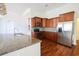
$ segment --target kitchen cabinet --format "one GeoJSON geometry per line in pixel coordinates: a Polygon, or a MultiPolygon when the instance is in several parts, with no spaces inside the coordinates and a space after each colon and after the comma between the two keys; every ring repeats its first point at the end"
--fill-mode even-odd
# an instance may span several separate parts
{"type": "Polygon", "coordinates": [[[68,12],[70,13],[65,13],[64,16],[64,21],[73,21],[74,17],[74,12],[68,12]]]}
{"type": "Polygon", "coordinates": [[[36,33],[34,32],[32,32],[32,38],[36,38],[36,33]]]}
{"type": "Polygon", "coordinates": [[[50,28],[53,28],[53,22],[54,24],[53,18],[48,20],[51,22],[48,24],[50,28]]]}
{"type": "Polygon", "coordinates": [[[49,34],[48,39],[52,41],[57,42],[58,38],[58,33],[56,32],[46,32],[49,34]]]}
{"type": "Polygon", "coordinates": [[[42,25],[42,19],[39,17],[35,17],[36,21],[36,27],[41,27],[42,25]]]}
{"type": "Polygon", "coordinates": [[[55,28],[57,26],[59,17],[54,17],[56,18],[51,18],[50,21],[50,27],[55,28]]]}
{"type": "Polygon", "coordinates": [[[32,20],[31,24],[32,22],[32,27],[41,27],[41,24],[42,22],[40,17],[34,17],[33,16],[32,20]]]}
{"type": "Polygon", "coordinates": [[[53,28],[53,23],[55,22],[51,19],[49,19],[49,24],[48,24],[50,28],[53,28]]]}
{"type": "Polygon", "coordinates": [[[69,13],[60,14],[60,17],[59,22],[73,21],[74,19],[74,12],[67,12],[69,13]]]}
{"type": "Polygon", "coordinates": [[[46,27],[50,27],[50,20],[48,18],[46,22],[46,27]]]}
{"type": "Polygon", "coordinates": [[[52,28],[53,26],[53,20],[51,19],[47,19],[46,24],[47,29],[48,28],[52,28]]]}
{"type": "Polygon", "coordinates": [[[57,24],[59,17],[51,18],[52,19],[43,18],[35,17],[33,18],[32,19],[32,27],[43,27],[52,28],[57,26],[57,24]]]}
{"type": "Polygon", "coordinates": [[[54,19],[53,17],[53,27],[56,27],[58,23],[59,19],[59,17],[55,17],[54,19]]]}
{"type": "Polygon", "coordinates": [[[55,18],[48,19],[47,23],[47,27],[51,28],[55,28],[56,27],[58,23],[59,17],[55,17],[55,18]]]}
{"type": "Polygon", "coordinates": [[[42,31],[41,34],[42,32],[42,37],[41,35],[42,39],[46,39],[52,41],[57,42],[58,38],[58,33],[56,32],[52,32],[42,31]]]}
{"type": "Polygon", "coordinates": [[[32,25],[31,23],[32,27],[35,27],[36,26],[36,22],[35,18],[32,18],[32,23],[31,21],[32,25]]]}
{"type": "Polygon", "coordinates": [[[64,15],[62,14],[60,14],[59,22],[64,22],[64,15]]]}
{"type": "Polygon", "coordinates": [[[47,18],[42,18],[42,27],[46,27],[47,18]]]}
{"type": "MultiPolygon", "coordinates": [[[[55,42],[57,42],[58,38],[58,33],[56,32],[50,32],[44,31],[40,31],[40,34],[39,39],[45,39],[55,42]]],[[[32,38],[36,38],[36,33],[34,32],[32,32],[32,38]]]]}

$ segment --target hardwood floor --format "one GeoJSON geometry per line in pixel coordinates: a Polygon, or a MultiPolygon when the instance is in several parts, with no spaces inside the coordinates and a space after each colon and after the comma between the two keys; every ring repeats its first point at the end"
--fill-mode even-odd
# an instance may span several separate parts
{"type": "Polygon", "coordinates": [[[54,42],[44,39],[43,38],[41,45],[41,55],[44,56],[78,56],[79,54],[79,41],[77,41],[77,46],[72,48],[67,47],[54,42]]]}
{"type": "Polygon", "coordinates": [[[79,40],[77,40],[77,45],[74,50],[73,53],[74,56],[79,56],[79,40]]]}

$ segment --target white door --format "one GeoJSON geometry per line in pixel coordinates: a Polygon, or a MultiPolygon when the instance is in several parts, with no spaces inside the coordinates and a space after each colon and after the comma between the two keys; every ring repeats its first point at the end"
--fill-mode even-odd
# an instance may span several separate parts
{"type": "Polygon", "coordinates": [[[25,11],[24,15],[26,28],[26,34],[31,36],[31,9],[29,8],[25,11]]]}

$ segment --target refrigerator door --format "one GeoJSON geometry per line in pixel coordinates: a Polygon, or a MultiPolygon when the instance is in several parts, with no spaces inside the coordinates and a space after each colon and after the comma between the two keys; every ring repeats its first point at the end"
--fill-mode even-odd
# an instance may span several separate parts
{"type": "Polygon", "coordinates": [[[63,22],[60,22],[59,24],[58,22],[57,29],[58,32],[59,28],[62,28],[62,32],[63,30],[63,22]]]}
{"type": "Polygon", "coordinates": [[[71,40],[72,32],[72,22],[62,22],[64,23],[59,23],[57,27],[57,31],[60,27],[62,28],[62,32],[58,32],[59,37],[58,42],[58,43],[71,47],[72,45],[72,38],[71,40]]]}
{"type": "Polygon", "coordinates": [[[69,32],[63,31],[65,32],[59,33],[59,36],[58,43],[71,47],[72,43],[71,45],[72,42],[71,37],[71,32],[69,32]]]}
{"type": "Polygon", "coordinates": [[[71,31],[72,33],[72,21],[68,21],[70,22],[64,22],[63,25],[63,31],[71,31]]]}

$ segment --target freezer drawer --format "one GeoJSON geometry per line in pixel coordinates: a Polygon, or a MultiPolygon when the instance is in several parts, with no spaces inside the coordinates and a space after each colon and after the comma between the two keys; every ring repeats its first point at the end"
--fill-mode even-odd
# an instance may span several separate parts
{"type": "Polygon", "coordinates": [[[62,32],[58,34],[59,36],[58,41],[57,42],[64,45],[68,46],[72,46],[71,34],[73,34],[71,32],[67,31],[63,32],[62,32]]]}

